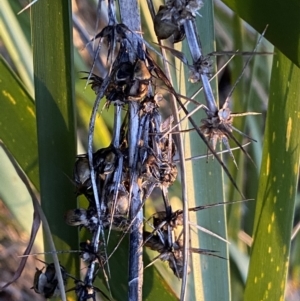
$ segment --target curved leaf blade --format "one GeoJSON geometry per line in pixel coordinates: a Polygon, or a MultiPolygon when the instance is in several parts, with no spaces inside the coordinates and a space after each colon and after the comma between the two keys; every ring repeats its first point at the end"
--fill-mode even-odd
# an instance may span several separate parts
{"type": "MultiPolygon", "coordinates": [[[[41,188],[41,204],[51,229],[55,245],[58,250],[78,249],[78,231],[66,225],[63,219],[63,215],[68,209],[76,207],[74,188],[69,178],[71,179],[76,153],[75,118],[74,95],[74,79],[71,22],[71,1],[46,0],[37,2],[32,8],[32,30],[35,88],[37,121],[38,144],[41,188]]],[[[79,271],[78,265],[79,259],[71,255],[61,262],[68,272],[75,276],[79,271]]]]}
{"type": "Polygon", "coordinates": [[[221,0],[226,4],[242,18],[259,32],[262,32],[266,25],[269,24],[269,27],[266,33],[266,38],[285,55],[299,67],[300,65],[300,20],[299,16],[300,6],[300,2],[296,0],[291,0],[287,2],[267,0],[263,1],[255,0],[246,0],[242,1],[234,0],[221,0]]]}
{"type": "Polygon", "coordinates": [[[37,146],[36,121],[36,117],[34,101],[18,78],[10,68],[1,55],[0,56],[0,72],[1,76],[0,85],[0,139],[2,139],[4,143],[20,165],[36,188],[39,190],[39,172],[37,146]]]}
{"type": "Polygon", "coordinates": [[[284,300],[285,287],[289,258],[290,242],[299,168],[299,159],[300,149],[299,145],[300,117],[300,96],[298,86],[300,79],[300,70],[289,60],[283,54],[278,52],[274,57],[268,111],[266,124],[264,146],[257,201],[254,226],[254,241],[252,249],[244,301],[253,300],[253,295],[258,300],[284,300]]]}
{"type": "Polygon", "coordinates": [[[33,77],[32,52],[30,46],[25,37],[22,26],[18,22],[18,20],[14,14],[10,5],[7,0],[3,0],[1,3],[0,16],[0,34],[14,64],[19,74],[31,95],[34,95],[33,77]]]}

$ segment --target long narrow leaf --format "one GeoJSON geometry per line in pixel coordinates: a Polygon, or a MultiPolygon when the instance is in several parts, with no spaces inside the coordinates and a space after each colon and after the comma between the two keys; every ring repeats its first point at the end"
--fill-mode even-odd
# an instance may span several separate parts
{"type": "MultiPolygon", "coordinates": [[[[32,9],[32,28],[35,84],[38,142],[40,174],[41,190],[41,203],[50,226],[57,250],[77,249],[77,230],[69,227],[62,221],[65,210],[76,207],[74,188],[68,178],[72,176],[72,171],[76,155],[75,122],[73,75],[73,59],[71,25],[71,12],[70,1],[56,1],[43,0],[34,5],[32,9]]],[[[68,261],[61,261],[66,267],[68,272],[74,275],[76,270],[71,270],[72,256],[68,255],[68,261]]]]}
{"type": "Polygon", "coordinates": [[[6,0],[1,1],[0,14],[0,36],[3,40],[6,47],[13,61],[15,66],[19,73],[22,80],[26,85],[30,95],[33,96],[34,92],[33,83],[33,73],[32,56],[32,52],[30,46],[27,42],[21,27],[9,4],[10,3],[6,0]]]}
{"type": "Polygon", "coordinates": [[[23,85],[1,56],[0,57],[0,72],[1,76],[0,87],[0,138],[4,143],[25,172],[31,181],[35,186],[38,191],[39,189],[39,174],[38,161],[37,144],[36,123],[36,119],[34,101],[28,93],[23,85]]]}
{"type": "Polygon", "coordinates": [[[295,195],[297,188],[299,165],[300,97],[298,85],[300,80],[300,70],[288,59],[282,54],[278,52],[274,57],[267,118],[261,171],[260,175],[254,226],[254,239],[244,300],[284,300],[285,287],[289,258],[290,242],[295,201],[295,195]]]}

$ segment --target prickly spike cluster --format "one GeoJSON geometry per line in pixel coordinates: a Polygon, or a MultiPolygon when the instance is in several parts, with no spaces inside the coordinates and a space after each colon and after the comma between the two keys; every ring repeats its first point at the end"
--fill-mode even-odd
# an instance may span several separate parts
{"type": "MultiPolygon", "coordinates": [[[[81,257],[87,262],[88,268],[85,278],[80,283],[84,289],[76,288],[78,300],[87,300],[90,296],[85,287],[92,287],[95,276],[100,268],[105,268],[109,274],[108,259],[105,248],[107,242],[107,234],[112,230],[122,231],[130,234],[131,245],[136,245],[135,249],[131,251],[132,265],[140,263],[135,262],[135,258],[141,258],[143,238],[148,232],[141,232],[143,225],[142,210],[145,200],[150,197],[155,186],[161,189],[166,208],[170,208],[168,197],[168,187],[173,184],[177,176],[177,168],[173,161],[176,150],[175,144],[171,134],[161,139],[164,132],[168,131],[172,123],[172,117],[164,121],[158,108],[163,95],[156,93],[155,74],[162,72],[153,62],[141,38],[124,24],[110,20],[109,24],[94,38],[106,42],[109,46],[108,61],[112,60],[110,71],[104,79],[92,73],[87,77],[91,87],[95,92],[99,100],[105,97],[107,106],[114,105],[115,113],[113,140],[108,148],[100,149],[95,152],[78,156],[74,166],[74,180],[77,195],[84,194],[89,203],[87,208],[78,208],[68,211],[65,216],[66,222],[70,225],[84,227],[91,232],[91,242],[85,247],[81,257]],[[123,109],[129,111],[122,122],[120,113],[123,109]]],[[[177,271],[175,257],[181,257],[180,253],[174,257],[168,254],[173,252],[173,242],[165,240],[165,235],[161,235],[158,242],[161,246],[158,251],[173,267],[173,272],[177,271]]],[[[134,295],[141,294],[142,277],[140,269],[133,269],[129,274],[129,293],[134,295]],[[136,277],[139,277],[139,285],[130,287],[136,277]]],[[[157,234],[147,242],[147,246],[157,250],[157,246],[153,242],[157,234]]],[[[92,137],[93,123],[92,119],[90,135],[92,137]]],[[[110,9],[114,5],[110,2],[110,9]]],[[[98,109],[96,104],[94,113],[98,109]]],[[[162,228],[157,230],[162,233],[162,228]]],[[[180,278],[180,273],[176,273],[180,278]]],[[[141,299],[141,295],[136,298],[141,299]]]]}
{"type": "MultiPolygon", "coordinates": [[[[244,72],[249,62],[256,50],[257,46],[264,34],[266,30],[264,31],[257,44],[254,50],[250,55],[238,80],[230,92],[225,102],[221,108],[218,108],[208,79],[211,77],[212,65],[210,59],[210,55],[206,56],[202,53],[200,38],[194,20],[186,20],[184,26],[188,44],[193,59],[193,63],[190,67],[190,80],[193,82],[201,82],[202,84],[206,102],[206,109],[204,110],[208,117],[201,120],[202,125],[200,127],[201,131],[211,144],[213,149],[215,150],[218,141],[222,142],[232,158],[236,166],[238,166],[230,149],[229,139],[232,139],[249,158],[253,162],[251,158],[244,148],[232,134],[233,130],[245,136],[242,132],[241,132],[232,126],[234,116],[255,115],[259,113],[251,112],[239,114],[232,113],[229,107],[229,100],[233,91],[244,72]]],[[[247,136],[249,138],[254,141],[255,140],[247,136]]],[[[240,54],[237,51],[236,54],[240,54]]],[[[249,53],[245,53],[245,54],[249,55],[249,53]]]]}
{"type": "MultiPolygon", "coordinates": [[[[167,75],[152,58],[148,45],[136,32],[137,28],[131,28],[123,23],[117,22],[114,9],[114,0],[108,0],[109,23],[92,40],[99,41],[93,66],[97,63],[98,56],[102,43],[106,43],[108,51],[107,56],[108,71],[105,77],[98,76],[91,70],[85,78],[97,96],[91,117],[88,139],[88,153],[76,157],[73,178],[77,195],[85,195],[88,207],[71,209],[65,215],[65,220],[68,225],[88,229],[91,239],[80,243],[80,256],[87,264],[86,276],[81,280],[75,279],[74,290],[79,301],[96,300],[96,292],[102,293],[105,298],[110,299],[100,289],[94,286],[94,281],[99,271],[103,269],[109,290],[109,259],[112,254],[107,254],[110,231],[123,231],[122,239],[129,232],[130,238],[128,295],[130,300],[142,300],[143,269],[142,254],[142,246],[148,247],[158,253],[156,258],[167,262],[174,274],[185,282],[190,269],[186,263],[185,252],[210,255],[222,258],[213,250],[192,248],[184,245],[185,235],[188,223],[186,211],[182,210],[173,211],[168,196],[168,189],[177,178],[177,167],[174,162],[177,146],[172,136],[173,116],[163,120],[159,107],[163,97],[157,90],[157,81],[163,82],[166,90],[172,94],[201,138],[220,163],[236,188],[238,188],[224,164],[215,152],[216,143],[221,140],[232,155],[227,139],[236,140],[232,134],[232,121],[234,114],[228,109],[228,100],[220,110],[216,104],[209,80],[212,74],[212,63],[209,56],[204,56],[194,19],[203,5],[201,0],[196,1],[170,0],[160,7],[157,13],[151,8],[155,29],[158,39],[172,38],[174,42],[179,42],[186,37],[191,51],[193,63],[189,64],[183,54],[164,47],[189,66],[191,82],[201,82],[207,105],[202,105],[207,115],[200,128],[180,100],[167,75]],[[115,106],[113,137],[109,146],[95,151],[92,150],[94,126],[99,104],[104,98],[107,106],[115,106]],[[143,231],[143,205],[155,188],[160,188],[162,195],[162,202],[166,208],[162,211],[157,212],[151,217],[153,231],[143,231]],[[128,111],[123,118],[122,110],[128,111]]],[[[48,297],[45,292],[50,285],[51,293],[57,290],[57,282],[50,263],[44,272],[37,269],[36,276],[35,291],[48,297]]],[[[197,211],[214,206],[213,205],[190,208],[190,211],[197,211]]],[[[120,1],[121,17],[124,1],[120,1]]],[[[65,278],[71,277],[61,268],[65,278]]],[[[186,298],[183,291],[180,299],[186,298]]],[[[218,202],[217,206],[226,204],[218,202]]]]}

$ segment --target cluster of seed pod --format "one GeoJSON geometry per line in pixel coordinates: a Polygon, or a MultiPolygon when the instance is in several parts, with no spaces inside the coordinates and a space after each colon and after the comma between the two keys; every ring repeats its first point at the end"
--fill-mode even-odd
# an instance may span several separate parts
{"type": "MultiPolygon", "coordinates": [[[[106,148],[102,148],[91,154],[88,153],[77,157],[74,167],[73,182],[75,183],[77,196],[82,194],[88,199],[88,207],[72,209],[65,213],[65,220],[68,225],[87,228],[92,235],[90,243],[82,242],[81,258],[86,262],[88,267],[86,276],[82,282],[85,287],[92,287],[96,273],[107,264],[107,256],[105,248],[106,242],[104,230],[114,230],[126,232],[132,232],[131,228],[135,217],[130,214],[130,209],[133,201],[132,188],[133,182],[138,188],[140,211],[146,199],[150,197],[154,188],[159,187],[163,193],[166,208],[170,207],[167,194],[168,187],[173,184],[177,176],[177,168],[173,161],[176,149],[171,133],[163,137],[164,133],[170,129],[173,120],[171,116],[163,121],[158,105],[164,96],[156,92],[154,73],[158,71],[148,52],[144,47],[139,37],[134,47],[128,35],[136,35],[123,24],[115,23],[104,28],[95,38],[106,39],[109,45],[118,44],[118,49],[113,48],[109,50],[116,56],[108,76],[103,78],[91,73],[87,78],[91,87],[99,98],[105,97],[107,106],[114,105],[115,111],[115,125],[112,143],[106,148]],[[134,118],[137,122],[136,137],[137,144],[132,159],[129,147],[132,131],[130,124],[131,114],[127,114],[120,123],[122,109],[129,107],[134,104],[137,109],[134,118]],[[92,180],[93,172],[95,177],[96,190],[92,180]],[[92,156],[92,169],[90,162],[92,156]]],[[[76,289],[78,300],[86,300],[91,297],[86,291],[76,289]]],[[[152,238],[145,245],[161,253],[163,251],[158,248],[152,238]]],[[[174,243],[167,246],[165,242],[164,247],[169,252],[173,252],[174,243]]],[[[172,267],[173,271],[177,271],[177,267],[172,267]]]]}
{"type": "MultiPolygon", "coordinates": [[[[80,301],[95,299],[95,294],[102,291],[92,285],[99,269],[105,269],[109,257],[106,250],[107,236],[104,231],[116,230],[125,233],[133,233],[144,221],[137,218],[146,200],[151,196],[154,188],[160,188],[165,210],[154,214],[152,224],[154,231],[143,231],[137,241],[134,256],[143,245],[159,253],[157,258],[167,262],[177,278],[183,278],[186,270],[189,274],[189,267],[184,270],[184,243],[183,232],[174,231],[183,225],[183,212],[180,210],[173,212],[168,199],[168,188],[177,179],[177,168],[173,161],[177,150],[172,135],[173,117],[163,120],[159,108],[159,104],[163,97],[156,89],[157,78],[164,83],[168,91],[172,93],[186,114],[188,114],[167,77],[151,57],[142,39],[124,24],[116,22],[113,10],[113,1],[108,1],[109,23],[95,38],[100,40],[99,46],[105,39],[108,46],[107,61],[111,63],[107,75],[103,78],[90,72],[86,78],[97,96],[91,119],[89,143],[93,135],[94,121],[100,100],[105,98],[107,106],[114,105],[115,113],[113,136],[110,146],[92,152],[90,143],[88,152],[77,157],[74,166],[73,181],[76,187],[77,196],[84,195],[88,201],[88,208],[74,208],[65,213],[65,220],[68,225],[87,228],[91,235],[91,239],[80,244],[81,249],[80,256],[88,264],[87,272],[83,280],[76,280],[75,292],[80,301]],[[122,121],[122,109],[129,111],[122,121]],[[138,219],[138,227],[133,225],[138,219]]],[[[228,107],[228,98],[222,108],[218,108],[212,95],[209,81],[212,71],[212,62],[209,56],[203,56],[200,45],[195,42],[193,47],[191,40],[195,26],[191,26],[198,10],[203,5],[202,1],[166,1],[166,5],[162,6],[154,17],[154,27],[159,40],[173,36],[174,43],[180,41],[187,36],[194,63],[189,64],[183,54],[172,50],[173,54],[182,60],[190,68],[190,81],[195,82],[202,82],[207,104],[202,106],[208,117],[202,121],[202,127],[197,126],[189,116],[190,121],[208,147],[222,165],[225,171],[230,174],[215,152],[216,142],[221,140],[231,153],[228,141],[229,137],[236,141],[231,130],[236,130],[232,125],[233,115],[228,107]]],[[[36,274],[46,290],[49,281],[49,264],[44,275],[39,269],[36,274]]],[[[216,256],[213,250],[187,248],[192,252],[216,256]]],[[[54,294],[43,291],[37,284],[35,291],[49,297],[54,294]]],[[[57,288],[57,281],[51,286],[57,288]]]]}

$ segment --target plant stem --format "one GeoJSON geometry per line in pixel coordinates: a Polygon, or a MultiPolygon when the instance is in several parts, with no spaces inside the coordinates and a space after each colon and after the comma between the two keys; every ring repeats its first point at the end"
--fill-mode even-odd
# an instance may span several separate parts
{"type": "MultiPolygon", "coordinates": [[[[141,207],[142,199],[140,188],[138,184],[137,161],[136,151],[138,146],[139,118],[139,102],[131,102],[129,105],[129,132],[128,136],[129,150],[130,184],[131,193],[130,212],[130,219],[133,220],[132,229],[130,235],[129,258],[128,298],[131,301],[138,300],[142,301],[143,269],[143,262],[141,245],[143,244],[143,212],[141,207]]],[[[120,9],[121,21],[131,30],[136,32],[140,31],[140,16],[138,4],[137,0],[120,0],[119,3],[120,9]]],[[[133,33],[131,43],[133,50],[137,48],[138,41],[136,36],[133,33]]],[[[130,51],[129,55],[132,62],[136,60],[136,51],[130,51]]]]}

